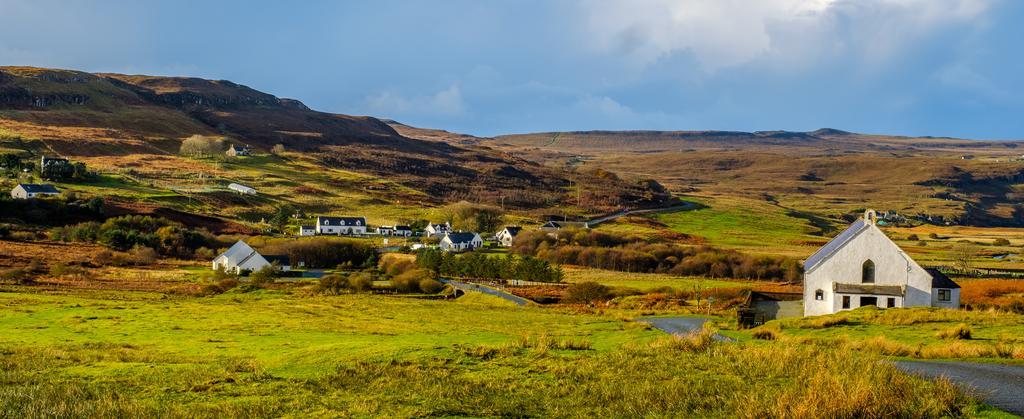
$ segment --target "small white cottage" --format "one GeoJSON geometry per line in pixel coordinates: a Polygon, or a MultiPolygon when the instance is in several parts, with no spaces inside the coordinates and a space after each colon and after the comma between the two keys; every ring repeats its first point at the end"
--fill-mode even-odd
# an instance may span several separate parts
{"type": "Polygon", "coordinates": [[[18,184],[12,189],[11,194],[12,198],[17,199],[32,199],[42,197],[56,196],[60,194],[59,190],[51,184],[18,184]]]}
{"type": "Polygon", "coordinates": [[[290,270],[290,265],[287,256],[263,256],[243,241],[239,240],[225,252],[215,258],[212,263],[213,270],[223,270],[226,272],[238,274],[245,272],[253,272],[277,262],[279,270],[284,271],[290,270]]]}
{"type": "Polygon", "coordinates": [[[446,234],[451,232],[452,230],[450,223],[446,222],[447,223],[441,224],[428,223],[428,224],[424,231],[424,235],[431,237],[442,237],[446,234]]]}
{"type": "Polygon", "coordinates": [[[481,236],[477,233],[471,232],[451,232],[446,234],[440,241],[439,246],[442,250],[450,252],[456,252],[467,251],[482,247],[483,243],[481,236]]]}
{"type": "Polygon", "coordinates": [[[808,316],[828,314],[869,305],[885,308],[925,306],[959,308],[960,286],[936,269],[923,269],[877,227],[877,216],[873,210],[866,210],[863,219],[858,220],[806,260],[804,264],[804,314],[808,316]]]}
{"type": "Polygon", "coordinates": [[[238,193],[246,195],[256,195],[258,192],[254,188],[236,183],[232,183],[228,185],[229,189],[238,193]]]}
{"type": "Polygon", "coordinates": [[[322,235],[363,235],[367,234],[366,221],[364,217],[339,217],[317,216],[316,233],[322,235]]]}
{"type": "Polygon", "coordinates": [[[513,243],[514,239],[520,232],[522,228],[518,226],[508,226],[496,234],[496,239],[500,242],[502,246],[507,247],[511,247],[513,243]]]}

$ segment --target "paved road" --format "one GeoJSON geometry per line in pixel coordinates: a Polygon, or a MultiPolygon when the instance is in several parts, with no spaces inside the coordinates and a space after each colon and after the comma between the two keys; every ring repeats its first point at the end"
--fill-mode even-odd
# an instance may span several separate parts
{"type": "Polygon", "coordinates": [[[986,403],[1004,411],[1019,415],[1024,416],[1024,366],[980,363],[911,361],[898,361],[897,367],[909,373],[915,374],[932,379],[945,376],[954,383],[972,390],[986,403]]]}
{"type": "Polygon", "coordinates": [[[524,306],[532,302],[527,299],[502,291],[489,287],[481,285],[448,279],[441,279],[442,282],[449,284],[458,289],[465,291],[469,291],[480,292],[499,297],[517,304],[517,305],[524,306]]]}
{"type": "MultiPolygon", "coordinates": [[[[670,334],[686,334],[696,332],[702,330],[704,324],[711,319],[695,317],[649,317],[641,320],[651,324],[654,328],[670,334]]],[[[736,340],[716,333],[713,338],[720,341],[730,342],[736,340]]]]}
{"type": "Polygon", "coordinates": [[[588,226],[592,227],[604,222],[610,221],[621,217],[629,215],[650,213],[678,211],[690,209],[696,206],[696,204],[691,202],[685,202],[681,204],[671,207],[644,209],[626,210],[605,216],[592,219],[587,222],[588,226]]]}

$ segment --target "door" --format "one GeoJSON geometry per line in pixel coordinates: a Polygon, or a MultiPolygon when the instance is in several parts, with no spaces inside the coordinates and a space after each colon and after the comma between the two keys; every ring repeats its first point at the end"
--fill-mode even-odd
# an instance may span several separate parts
{"type": "Polygon", "coordinates": [[[861,307],[870,305],[875,306],[877,306],[877,297],[860,297],[860,305],[861,307]]]}

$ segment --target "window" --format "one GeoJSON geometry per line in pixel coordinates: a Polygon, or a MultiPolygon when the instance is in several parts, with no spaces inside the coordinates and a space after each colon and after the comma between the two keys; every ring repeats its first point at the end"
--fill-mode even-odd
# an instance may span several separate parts
{"type": "Polygon", "coordinates": [[[861,307],[868,306],[877,306],[877,297],[862,297],[864,296],[860,297],[860,302],[859,306],[861,307]]]}
{"type": "Polygon", "coordinates": [[[889,298],[887,298],[887,308],[894,308],[895,306],[895,298],[891,297],[889,298]]]}
{"type": "Polygon", "coordinates": [[[849,309],[850,307],[850,296],[843,296],[842,301],[842,308],[845,309],[849,309]]]}
{"type": "Polygon", "coordinates": [[[862,283],[875,283],[875,264],[870,260],[866,260],[862,266],[862,283]]]}
{"type": "Polygon", "coordinates": [[[947,289],[939,289],[938,292],[938,300],[942,302],[950,302],[951,300],[951,290],[947,289]]]}
{"type": "Polygon", "coordinates": [[[815,291],[815,300],[819,301],[823,301],[824,299],[824,294],[823,290],[819,290],[821,289],[815,291]]]}

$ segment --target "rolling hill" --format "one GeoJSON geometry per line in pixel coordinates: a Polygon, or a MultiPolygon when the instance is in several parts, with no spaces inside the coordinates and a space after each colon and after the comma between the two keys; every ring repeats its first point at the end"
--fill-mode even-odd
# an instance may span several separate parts
{"type": "MultiPolygon", "coordinates": [[[[647,182],[574,173],[522,159],[481,145],[426,140],[404,135],[377,118],[318,112],[296,100],[279,98],[226,80],[99,73],[25,67],[0,67],[0,148],[31,154],[55,154],[83,161],[105,174],[108,190],[127,185],[141,191],[137,194],[111,194],[149,205],[168,206],[199,213],[239,215],[258,220],[275,206],[289,205],[310,211],[351,212],[369,206],[427,208],[463,199],[516,209],[541,211],[564,205],[562,213],[601,213],[627,207],[661,205],[669,196],[647,182]],[[240,162],[199,161],[177,156],[182,140],[193,135],[221,137],[229,143],[250,145],[263,153],[280,144],[288,153],[240,162]],[[273,193],[256,202],[241,202],[222,193],[223,186],[232,181],[244,181],[273,193]],[[594,199],[582,201],[570,186],[588,177],[597,186],[594,199]]],[[[79,185],[82,193],[107,193],[90,185],[79,185]]]]}

